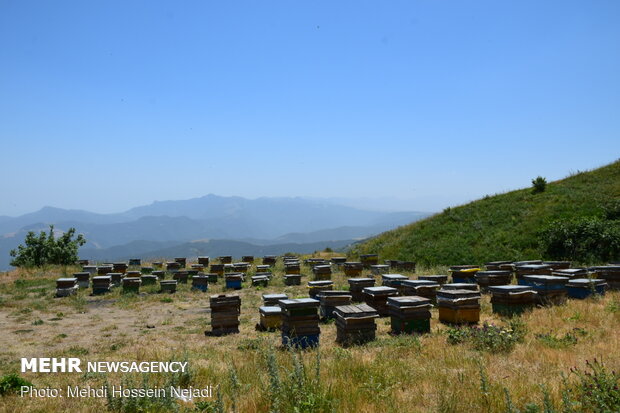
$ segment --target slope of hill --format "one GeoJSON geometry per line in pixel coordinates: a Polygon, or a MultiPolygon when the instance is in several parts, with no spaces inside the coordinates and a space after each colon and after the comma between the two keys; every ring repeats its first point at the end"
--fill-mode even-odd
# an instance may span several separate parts
{"type": "Polygon", "coordinates": [[[426,219],[386,232],[353,247],[355,253],[377,253],[387,259],[413,260],[426,265],[468,263],[482,263],[493,260],[513,260],[542,258],[538,245],[538,232],[552,221],[598,216],[602,215],[604,204],[620,199],[620,160],[606,166],[587,172],[581,172],[548,184],[544,192],[535,194],[528,188],[491,196],[460,206],[446,209],[442,212],[426,219]]]}

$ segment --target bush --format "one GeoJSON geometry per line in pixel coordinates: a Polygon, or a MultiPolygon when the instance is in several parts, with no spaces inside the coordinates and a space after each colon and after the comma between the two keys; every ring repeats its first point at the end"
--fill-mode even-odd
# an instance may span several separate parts
{"type": "Polygon", "coordinates": [[[608,412],[616,412],[620,411],[620,391],[618,387],[620,383],[620,374],[613,371],[608,371],[603,364],[594,359],[592,362],[586,360],[586,367],[587,371],[582,371],[578,369],[573,369],[572,373],[576,375],[579,381],[575,392],[583,410],[585,411],[608,412]]]}
{"type": "Polygon", "coordinates": [[[19,245],[17,250],[11,250],[10,255],[14,258],[10,264],[16,267],[40,267],[51,264],[60,265],[70,265],[75,264],[78,259],[78,248],[86,243],[85,238],[80,233],[74,240],[75,228],[71,228],[60,237],[56,239],[53,232],[54,226],[50,225],[49,235],[42,230],[38,236],[32,231],[28,232],[25,239],[25,245],[19,245]]]}
{"type": "Polygon", "coordinates": [[[33,386],[32,384],[18,375],[14,373],[5,375],[0,378],[0,397],[12,393],[17,393],[22,386],[33,386]]]}
{"type": "Polygon", "coordinates": [[[544,192],[546,188],[547,182],[545,178],[541,176],[538,176],[538,177],[532,180],[532,193],[537,194],[535,193],[540,193],[544,192]]]}
{"type": "Polygon", "coordinates": [[[470,343],[474,349],[481,351],[495,352],[502,352],[506,353],[512,351],[518,342],[522,342],[526,333],[526,329],[523,323],[518,319],[514,319],[509,322],[508,326],[501,327],[485,322],[482,327],[475,326],[469,327],[453,327],[448,329],[448,335],[447,342],[451,344],[470,343]]]}
{"type": "Polygon", "coordinates": [[[552,259],[577,261],[585,263],[591,263],[613,261],[620,258],[620,221],[606,221],[596,217],[585,217],[567,221],[555,221],[549,224],[544,230],[539,233],[539,242],[543,255],[552,259]]]}

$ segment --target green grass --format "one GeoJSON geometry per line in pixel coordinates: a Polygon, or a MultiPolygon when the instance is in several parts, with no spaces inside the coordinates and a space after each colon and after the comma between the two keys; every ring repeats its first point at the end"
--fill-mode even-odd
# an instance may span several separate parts
{"type": "Polygon", "coordinates": [[[599,217],[604,214],[603,204],[620,199],[620,160],[611,164],[592,171],[576,173],[562,180],[549,183],[544,192],[533,194],[531,187],[487,197],[458,207],[446,208],[443,212],[423,220],[387,232],[355,246],[351,252],[355,254],[377,253],[384,259],[412,260],[424,265],[481,264],[488,261],[505,260],[543,259],[538,243],[538,233],[551,222],[557,220],[568,220],[584,217],[599,217]]]}

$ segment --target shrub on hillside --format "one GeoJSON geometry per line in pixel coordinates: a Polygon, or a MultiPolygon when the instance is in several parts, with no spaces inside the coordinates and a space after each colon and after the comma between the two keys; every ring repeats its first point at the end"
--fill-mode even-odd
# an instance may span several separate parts
{"type": "Polygon", "coordinates": [[[539,241],[543,255],[551,259],[576,261],[586,263],[608,262],[620,259],[620,220],[605,220],[595,217],[584,217],[568,221],[554,221],[539,233],[539,241]]]}
{"type": "Polygon", "coordinates": [[[87,242],[81,233],[74,240],[75,228],[71,228],[57,239],[54,235],[54,226],[50,225],[49,235],[42,230],[38,236],[32,231],[28,232],[25,239],[25,245],[19,245],[17,250],[11,250],[10,255],[15,258],[11,261],[11,265],[17,267],[39,267],[50,264],[61,265],[69,265],[74,264],[78,259],[78,248],[87,242]]]}
{"type": "Polygon", "coordinates": [[[547,182],[545,178],[541,176],[538,176],[538,177],[532,180],[532,192],[535,194],[544,192],[546,188],[547,182]]]}

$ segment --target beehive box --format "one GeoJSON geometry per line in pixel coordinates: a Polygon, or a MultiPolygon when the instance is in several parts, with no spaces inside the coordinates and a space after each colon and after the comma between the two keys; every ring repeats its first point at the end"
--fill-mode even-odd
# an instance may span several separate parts
{"type": "Polygon", "coordinates": [[[260,306],[259,311],[260,315],[259,330],[277,330],[281,328],[282,324],[282,308],[279,306],[260,306]]]}
{"type": "Polygon", "coordinates": [[[195,263],[190,265],[191,270],[195,270],[199,272],[203,272],[205,267],[203,264],[195,264],[195,263]]]}
{"type": "Polygon", "coordinates": [[[331,279],[332,272],[331,267],[331,265],[327,264],[329,265],[318,265],[314,266],[312,270],[314,275],[315,280],[327,280],[331,279]]]}
{"type": "Polygon", "coordinates": [[[419,275],[417,279],[422,280],[432,281],[442,285],[448,282],[448,276],[446,275],[419,275]]]}
{"type": "Polygon", "coordinates": [[[403,280],[398,288],[400,296],[417,296],[429,299],[432,303],[436,303],[436,294],[440,287],[440,285],[434,281],[424,280],[403,280]]]}
{"type": "Polygon", "coordinates": [[[221,256],[217,258],[221,264],[228,264],[232,263],[232,256],[221,256]]]}
{"type": "Polygon", "coordinates": [[[179,283],[183,284],[187,284],[189,277],[189,273],[186,271],[177,271],[173,273],[172,279],[177,281],[179,283]]]}
{"type": "Polygon", "coordinates": [[[332,264],[340,266],[344,264],[347,260],[347,258],[345,257],[332,257],[330,260],[332,264]]]}
{"type": "Polygon", "coordinates": [[[544,266],[545,265],[549,265],[550,266],[552,270],[567,269],[571,268],[571,262],[569,261],[543,261],[544,266]]]}
{"type": "Polygon", "coordinates": [[[366,304],[367,304],[376,310],[380,317],[384,317],[389,315],[389,310],[387,306],[387,301],[389,297],[393,297],[398,295],[398,291],[396,288],[383,286],[378,286],[376,287],[367,287],[363,289],[364,299],[366,304]]]}
{"type": "Polygon", "coordinates": [[[208,256],[200,256],[197,258],[198,264],[199,264],[203,265],[205,268],[209,266],[210,262],[210,257],[208,256]]]}
{"type": "Polygon", "coordinates": [[[442,288],[437,293],[437,305],[439,312],[439,320],[444,323],[455,324],[475,323],[479,322],[480,316],[480,305],[479,301],[481,297],[480,293],[476,291],[461,289],[450,290],[442,288]]]}
{"type": "Polygon", "coordinates": [[[230,273],[232,274],[227,274],[225,277],[225,285],[227,289],[233,289],[238,290],[242,288],[242,283],[243,279],[241,274],[239,273],[230,273]]]}
{"type": "Polygon", "coordinates": [[[126,277],[122,279],[122,283],[123,293],[134,293],[138,294],[139,292],[140,287],[141,283],[141,279],[138,277],[126,277]]]}
{"type": "Polygon", "coordinates": [[[56,297],[64,297],[76,294],[79,287],[78,282],[76,278],[60,278],[56,280],[56,297]]]}
{"type": "Polygon", "coordinates": [[[192,289],[197,290],[204,292],[208,292],[208,282],[209,278],[204,274],[198,274],[200,275],[196,275],[192,276],[192,289]]]}
{"type": "Polygon", "coordinates": [[[512,280],[512,272],[505,270],[489,270],[487,271],[478,271],[475,275],[475,281],[480,287],[481,291],[486,292],[490,286],[506,285],[511,284],[512,280]]]}
{"type": "Polygon", "coordinates": [[[502,265],[508,265],[513,263],[510,261],[491,261],[493,262],[488,262],[484,264],[485,267],[487,271],[491,271],[500,270],[502,265]]]}
{"type": "Polygon", "coordinates": [[[116,262],[118,263],[113,263],[111,272],[126,273],[128,268],[128,264],[123,262],[116,262]]]}
{"type": "Polygon", "coordinates": [[[219,275],[216,273],[206,273],[208,274],[204,274],[207,276],[208,280],[209,283],[213,283],[214,284],[218,282],[219,275]]]}
{"type": "Polygon", "coordinates": [[[296,285],[300,285],[301,283],[301,275],[299,274],[285,274],[284,279],[285,285],[289,286],[296,285]]]}
{"type": "Polygon", "coordinates": [[[160,281],[160,290],[163,294],[163,292],[170,293],[175,293],[177,288],[178,282],[175,280],[164,280],[160,281]]]}
{"type": "Polygon", "coordinates": [[[140,270],[142,274],[148,275],[153,273],[153,267],[141,267],[141,270],[140,270]]]}
{"type": "Polygon", "coordinates": [[[133,259],[129,259],[129,266],[135,266],[133,267],[141,266],[141,259],[139,258],[131,258],[133,259]]]}
{"type": "Polygon", "coordinates": [[[97,274],[100,275],[105,275],[113,272],[113,266],[111,265],[101,265],[97,267],[97,274]]]}
{"type": "Polygon", "coordinates": [[[363,302],[364,298],[363,289],[367,287],[375,287],[375,280],[372,278],[350,278],[348,280],[349,286],[349,290],[352,296],[352,301],[357,302],[363,302]]]}
{"type": "Polygon", "coordinates": [[[399,289],[399,288],[403,281],[408,280],[408,277],[405,276],[400,274],[383,274],[382,277],[382,285],[399,289]]]}
{"type": "Polygon", "coordinates": [[[364,267],[368,268],[372,265],[377,265],[378,263],[378,255],[376,254],[365,254],[359,256],[360,261],[364,267]]]}
{"type": "Polygon", "coordinates": [[[112,285],[112,278],[109,274],[105,276],[94,276],[92,279],[92,289],[93,295],[100,295],[105,294],[110,292],[112,285]]]}
{"type": "Polygon", "coordinates": [[[154,268],[160,269],[164,269],[163,268],[164,263],[162,262],[156,261],[158,262],[153,262],[152,265],[154,268]]]}
{"type": "Polygon", "coordinates": [[[565,304],[567,297],[567,292],[566,285],[569,279],[570,278],[548,275],[525,275],[518,280],[518,284],[532,287],[537,293],[538,304],[543,305],[554,305],[565,304]]]}
{"type": "Polygon", "coordinates": [[[271,266],[267,265],[257,265],[256,267],[256,271],[259,272],[270,272],[270,270],[271,266]]]}
{"type": "Polygon", "coordinates": [[[544,264],[527,264],[523,265],[515,265],[515,274],[517,279],[521,279],[524,275],[551,275],[552,271],[551,266],[544,264]]]}
{"type": "Polygon", "coordinates": [[[430,333],[430,323],[431,315],[430,310],[432,307],[431,300],[427,298],[418,296],[404,296],[400,297],[392,297],[388,298],[387,303],[389,314],[391,318],[391,329],[392,333],[396,334],[430,333]]]}
{"type": "Polygon", "coordinates": [[[288,296],[285,294],[263,294],[262,297],[264,306],[279,306],[279,301],[282,300],[288,299],[288,296]]]}
{"type": "Polygon", "coordinates": [[[267,287],[269,282],[269,278],[267,276],[255,275],[251,277],[251,280],[252,286],[256,286],[267,287]]]}
{"type": "Polygon", "coordinates": [[[567,284],[567,292],[569,297],[577,299],[584,299],[592,295],[596,294],[600,295],[604,295],[608,287],[607,282],[603,279],[596,279],[578,278],[569,280],[567,284]]]}
{"type": "Polygon", "coordinates": [[[320,334],[318,308],[320,304],[319,301],[311,298],[295,299],[281,300],[279,303],[282,310],[282,345],[286,347],[292,347],[305,348],[318,346],[320,334]]]}
{"type": "Polygon", "coordinates": [[[533,308],[537,301],[537,293],[531,286],[513,285],[502,285],[500,286],[491,286],[487,288],[491,294],[492,311],[497,314],[510,317],[521,314],[533,308]]]}
{"type": "Polygon", "coordinates": [[[166,275],[165,271],[157,270],[155,271],[153,271],[152,274],[153,275],[157,276],[159,280],[161,280],[165,279],[165,275],[166,275]]]}
{"type": "Polygon", "coordinates": [[[376,336],[376,328],[375,319],[379,317],[375,309],[365,304],[358,305],[349,305],[337,306],[334,310],[334,314],[336,321],[337,334],[336,335],[336,342],[344,346],[348,346],[358,344],[363,344],[375,340],[376,336]]]}
{"type": "Polygon", "coordinates": [[[156,285],[159,278],[155,275],[149,274],[145,274],[140,276],[141,281],[141,285],[145,286],[148,285],[156,285]]]}
{"type": "Polygon", "coordinates": [[[175,271],[179,271],[181,268],[181,264],[175,261],[171,261],[166,263],[166,270],[170,272],[175,271]]]}
{"type": "Polygon", "coordinates": [[[79,259],[76,261],[76,265],[83,266],[88,266],[89,264],[89,260],[85,259],[79,259]]]}
{"type": "Polygon", "coordinates": [[[325,320],[329,320],[333,318],[333,313],[334,309],[338,306],[342,306],[351,304],[352,295],[347,291],[324,290],[324,291],[319,292],[317,296],[320,302],[320,311],[319,311],[321,318],[325,320]]]}
{"type": "Polygon", "coordinates": [[[308,283],[309,295],[311,298],[316,298],[319,292],[329,290],[333,290],[333,281],[328,280],[324,280],[322,281],[309,281],[308,283]]]}
{"type": "Polygon", "coordinates": [[[313,268],[318,265],[327,265],[330,263],[329,262],[322,258],[309,258],[305,260],[305,264],[313,268]]]}
{"type": "Polygon", "coordinates": [[[452,266],[448,269],[451,274],[453,283],[475,283],[475,274],[480,270],[479,266],[471,265],[459,265],[455,266],[452,266]]]}
{"type": "Polygon", "coordinates": [[[288,274],[300,274],[300,270],[301,271],[299,262],[285,262],[284,266],[285,268],[285,272],[288,274]]]}
{"type": "Polygon", "coordinates": [[[245,262],[236,262],[238,263],[233,263],[233,265],[232,267],[234,272],[247,273],[249,266],[249,264],[245,262]]]}
{"type": "Polygon", "coordinates": [[[593,267],[589,270],[594,274],[596,278],[603,279],[608,283],[609,289],[614,290],[620,290],[620,265],[608,265],[604,266],[593,267]]]}
{"type": "Polygon", "coordinates": [[[386,274],[390,271],[390,266],[385,264],[376,264],[374,265],[370,265],[370,269],[372,274],[375,275],[379,275],[386,274]]]}
{"type": "Polygon", "coordinates": [[[262,276],[267,277],[270,281],[273,276],[274,275],[270,272],[256,272],[255,275],[258,276],[262,276]]]}
{"type": "Polygon", "coordinates": [[[254,256],[253,256],[245,255],[247,256],[242,256],[241,260],[242,262],[250,264],[254,262],[254,256]]]}
{"type": "Polygon", "coordinates": [[[211,264],[210,267],[210,273],[216,274],[220,277],[223,277],[225,272],[225,265],[223,264],[211,264]]]}
{"type": "Polygon", "coordinates": [[[113,287],[119,287],[121,284],[123,276],[121,273],[108,273],[107,276],[108,274],[111,278],[111,282],[113,287]]]}
{"type": "Polygon", "coordinates": [[[241,303],[240,297],[235,295],[214,295],[210,297],[211,319],[212,332],[204,332],[207,334],[218,336],[228,334],[239,333],[239,319],[241,303]]]}
{"type": "Polygon", "coordinates": [[[187,261],[185,257],[175,257],[174,260],[175,262],[179,263],[180,267],[181,268],[185,268],[187,264],[187,261]]]}
{"type": "Polygon", "coordinates": [[[79,288],[86,289],[90,287],[90,273],[88,272],[78,272],[73,274],[73,277],[77,279],[77,283],[79,287],[79,288]]]}
{"type": "Polygon", "coordinates": [[[195,269],[192,269],[184,271],[187,272],[187,273],[190,278],[195,275],[198,275],[199,271],[200,270],[195,269]]]}
{"type": "Polygon", "coordinates": [[[277,257],[274,255],[267,255],[263,257],[262,262],[263,265],[267,265],[272,266],[276,264],[277,257]]]}
{"type": "Polygon", "coordinates": [[[362,273],[363,268],[363,264],[360,262],[346,262],[343,264],[343,268],[344,274],[348,277],[359,277],[362,273]]]}
{"type": "Polygon", "coordinates": [[[82,271],[84,272],[88,272],[92,275],[96,275],[98,273],[98,269],[97,266],[93,265],[86,265],[82,267],[82,271]]]}

